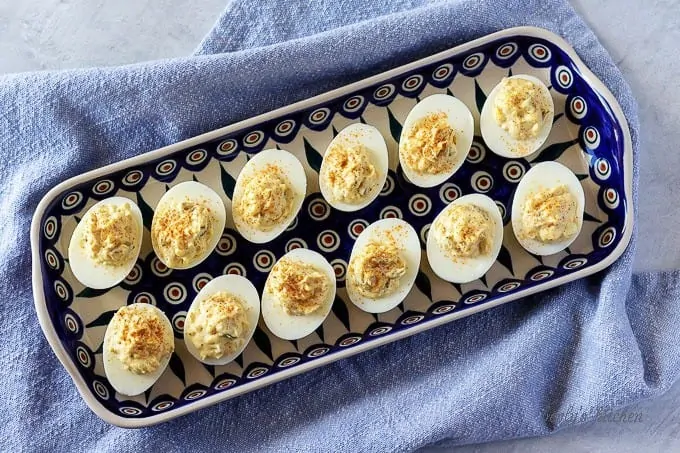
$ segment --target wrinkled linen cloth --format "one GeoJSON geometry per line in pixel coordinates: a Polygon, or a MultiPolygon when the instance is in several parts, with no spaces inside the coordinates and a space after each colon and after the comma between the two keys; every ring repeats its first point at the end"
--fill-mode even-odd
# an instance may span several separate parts
{"type": "Polygon", "coordinates": [[[54,185],[77,174],[172,143],[323,92],[510,26],[535,25],[562,35],[618,99],[629,122],[636,154],[635,191],[637,187],[638,124],[635,101],[621,74],[588,27],[564,0],[488,1],[367,1],[305,2],[236,0],[231,3],[192,57],[119,67],[0,76],[0,208],[2,212],[0,325],[5,327],[0,349],[4,370],[0,377],[0,451],[75,451],[186,450],[215,451],[408,451],[434,443],[462,444],[545,434],[575,421],[558,415],[578,410],[583,421],[632,402],[659,394],[673,383],[680,368],[679,306],[680,286],[676,272],[632,274],[636,237],[618,262],[600,274],[424,332],[149,429],[127,430],[105,424],[88,409],[42,335],[33,305],[30,278],[29,230],[31,217],[40,199],[54,185]]]}

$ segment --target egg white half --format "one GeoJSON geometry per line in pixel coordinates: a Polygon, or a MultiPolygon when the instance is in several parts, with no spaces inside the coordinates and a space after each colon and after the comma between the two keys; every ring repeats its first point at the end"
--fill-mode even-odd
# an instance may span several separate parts
{"type": "Polygon", "coordinates": [[[123,280],[134,267],[140,252],[143,235],[143,224],[141,211],[135,202],[127,198],[116,196],[99,201],[86,212],[74,230],[69,245],[68,252],[69,264],[76,279],[86,286],[95,289],[105,289],[115,286],[123,280]],[[113,267],[95,263],[87,254],[81,245],[81,240],[85,231],[85,224],[91,213],[101,205],[120,206],[129,204],[137,229],[136,248],[129,262],[122,266],[113,267]]]}
{"type": "Polygon", "coordinates": [[[359,210],[369,205],[379,194],[386,180],[389,164],[387,147],[384,138],[376,128],[372,126],[359,123],[355,123],[348,126],[339,132],[329,145],[324,156],[319,174],[319,184],[322,195],[331,206],[341,211],[350,212],[359,210]],[[357,204],[348,203],[334,199],[331,189],[326,178],[321,177],[324,173],[327,162],[325,158],[329,150],[336,146],[342,146],[355,145],[362,144],[366,149],[371,162],[375,167],[378,174],[378,179],[375,186],[367,195],[364,200],[357,204]]]}
{"type": "Polygon", "coordinates": [[[488,213],[494,223],[491,252],[487,255],[474,258],[458,258],[454,260],[439,245],[436,241],[437,237],[436,230],[432,227],[429,232],[427,240],[427,252],[428,260],[432,269],[440,278],[453,283],[467,283],[480,278],[488,271],[497,258],[503,241],[503,221],[498,208],[494,201],[486,195],[476,194],[471,194],[460,197],[443,209],[434,220],[433,225],[439,220],[441,216],[457,205],[468,204],[476,206],[488,213]]]}
{"type": "Polygon", "coordinates": [[[304,169],[297,157],[287,151],[275,149],[270,149],[259,152],[248,161],[241,171],[236,181],[233,196],[232,213],[236,228],[246,240],[258,244],[269,242],[283,233],[296,217],[302,205],[306,192],[307,181],[304,169]],[[234,207],[238,205],[244,194],[244,183],[255,173],[265,168],[269,164],[277,166],[287,178],[294,193],[294,200],[290,214],[275,227],[267,231],[259,230],[250,226],[243,220],[234,207]]]}
{"type": "Polygon", "coordinates": [[[244,302],[247,311],[247,315],[250,329],[242,346],[237,350],[231,354],[226,355],[218,359],[201,359],[200,354],[184,330],[184,341],[187,349],[197,360],[210,365],[223,365],[232,361],[241,354],[247,346],[255,331],[260,315],[260,299],[257,290],[247,278],[236,275],[223,275],[213,279],[204,286],[193,300],[187,315],[187,320],[199,301],[209,298],[213,294],[223,291],[239,298],[244,302]]]}
{"type": "Polygon", "coordinates": [[[375,299],[367,298],[358,293],[348,268],[346,280],[346,287],[349,298],[360,309],[370,313],[382,313],[390,310],[395,307],[406,298],[414,283],[420,266],[421,249],[418,235],[411,225],[401,219],[389,218],[374,222],[361,233],[354,244],[350,257],[349,263],[351,264],[355,256],[359,254],[370,241],[384,242],[384,238],[389,232],[395,240],[397,247],[401,249],[401,253],[406,262],[406,274],[401,278],[399,288],[393,293],[381,298],[375,299]]]}
{"type": "Polygon", "coordinates": [[[585,199],[584,191],[579,180],[569,168],[557,162],[543,162],[535,165],[524,175],[517,187],[513,200],[511,220],[515,236],[522,247],[536,255],[551,255],[566,249],[578,236],[582,228],[585,199]],[[540,189],[551,189],[565,184],[571,193],[576,198],[578,218],[578,233],[566,240],[552,243],[545,243],[532,239],[521,239],[519,233],[522,227],[522,209],[528,196],[540,189]]]}
{"type": "MultiPolygon", "coordinates": [[[[214,250],[222,235],[226,221],[226,212],[224,203],[218,194],[208,186],[194,181],[187,181],[178,184],[166,192],[159,201],[152,222],[152,230],[157,218],[156,214],[169,207],[187,200],[195,202],[205,202],[216,218],[216,223],[214,227],[213,233],[207,245],[205,252],[193,261],[184,266],[173,267],[176,269],[188,269],[196,266],[205,260],[214,250]]],[[[152,234],[152,245],[155,252],[158,257],[167,267],[172,268],[168,263],[164,262],[157,250],[157,245],[152,234]]]]}
{"type": "Polygon", "coordinates": [[[535,77],[523,74],[519,74],[508,78],[514,78],[527,80],[538,85],[545,98],[548,102],[549,109],[539,134],[536,138],[528,140],[518,140],[514,138],[497,124],[494,114],[494,106],[496,98],[501,89],[501,83],[498,84],[489,94],[483,106],[480,116],[480,127],[482,136],[487,146],[491,151],[500,156],[510,158],[525,157],[535,152],[543,145],[550,133],[552,126],[554,115],[554,103],[550,91],[542,81],[535,77]],[[518,150],[524,150],[522,153],[518,150]]]}
{"type": "Polygon", "coordinates": [[[435,113],[444,112],[447,116],[449,126],[456,132],[456,147],[457,151],[454,164],[450,171],[438,174],[421,174],[414,171],[404,163],[399,152],[400,165],[407,179],[417,186],[426,188],[436,186],[446,181],[461,167],[468,155],[474,136],[474,122],[471,112],[463,102],[452,96],[445,94],[433,94],[423,99],[415,105],[409,113],[403,125],[400,141],[400,146],[405,141],[407,132],[421,119],[435,113]]]}
{"type": "MultiPolygon", "coordinates": [[[[115,354],[110,352],[108,346],[110,331],[110,324],[105,333],[104,340],[103,354],[104,370],[108,380],[112,386],[118,393],[129,396],[133,396],[138,395],[144,392],[154,384],[164,372],[170,360],[170,355],[161,363],[158,369],[151,373],[143,374],[137,374],[125,369],[120,361],[115,354]]],[[[163,321],[163,328],[169,332],[170,337],[174,338],[171,324],[166,315],[159,309],[153,305],[145,304],[153,308],[159,315],[163,321]]],[[[142,304],[133,304],[130,306],[140,305],[142,304]]]]}
{"type": "Polygon", "coordinates": [[[271,332],[278,337],[287,340],[294,340],[302,338],[314,332],[323,322],[330,312],[336,293],[336,282],[334,270],[327,260],[319,253],[306,249],[299,248],[291,251],[282,257],[314,266],[329,279],[330,288],[321,308],[315,312],[308,315],[288,315],[275,295],[267,291],[267,283],[262,296],[262,315],[265,323],[271,332]]]}

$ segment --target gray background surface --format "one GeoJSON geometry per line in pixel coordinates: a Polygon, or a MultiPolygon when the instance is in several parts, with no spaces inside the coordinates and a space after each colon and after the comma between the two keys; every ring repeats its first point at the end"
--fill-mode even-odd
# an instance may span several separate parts
{"type": "MultiPolygon", "coordinates": [[[[680,142],[680,55],[680,0],[572,0],[575,7],[594,30],[627,78],[638,100],[641,125],[641,163],[638,220],[640,237],[636,260],[637,270],[680,268],[680,211],[673,208],[680,192],[680,153],[678,149],[680,142]]],[[[225,6],[227,0],[0,0],[0,73],[124,64],[147,60],[189,55],[199,43],[225,6]]],[[[629,407],[617,414],[632,421],[612,421],[618,417],[603,416],[602,420],[563,430],[548,437],[518,440],[460,448],[455,451],[483,452],[508,451],[535,452],[568,450],[576,452],[611,451],[621,452],[680,451],[680,382],[660,398],[629,407]]],[[[450,451],[446,444],[427,448],[431,451],[450,451]]]]}

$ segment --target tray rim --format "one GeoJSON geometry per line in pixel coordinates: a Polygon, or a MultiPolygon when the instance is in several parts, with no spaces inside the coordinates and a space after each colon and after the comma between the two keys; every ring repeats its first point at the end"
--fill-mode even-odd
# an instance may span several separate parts
{"type": "Polygon", "coordinates": [[[546,29],[532,26],[521,26],[501,30],[361,80],[232,124],[74,176],[60,183],[47,192],[40,201],[33,216],[30,229],[32,285],[35,307],[41,329],[57,358],[69,375],[87,406],[100,418],[107,423],[124,428],[138,428],[156,425],[322,366],[413,335],[473,314],[591,275],[613,264],[625,252],[632,236],[634,221],[633,188],[633,155],[632,140],[627,120],[617,100],[608,88],[584,63],[570,44],[560,36],[546,29]],[[401,330],[315,360],[296,366],[239,386],[229,393],[215,394],[168,412],[141,418],[127,418],[113,413],[95,398],[62,344],[50,319],[43,289],[43,277],[40,265],[40,223],[49,204],[62,192],[87,180],[101,176],[215,139],[230,133],[298,110],[316,105],[400,74],[471,49],[487,42],[516,35],[520,35],[544,39],[553,43],[566,53],[578,67],[581,75],[609,105],[613,114],[620,121],[624,146],[623,160],[624,176],[624,190],[627,199],[623,235],[615,249],[602,261],[575,272],[471,308],[433,319],[429,322],[407,330],[401,330]]]}

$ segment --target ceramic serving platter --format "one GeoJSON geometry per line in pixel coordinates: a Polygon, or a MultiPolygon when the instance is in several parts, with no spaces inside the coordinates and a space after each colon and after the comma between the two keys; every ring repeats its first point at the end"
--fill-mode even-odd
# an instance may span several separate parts
{"type": "Polygon", "coordinates": [[[542,291],[599,271],[614,262],[624,250],[632,232],[632,146],[627,123],[613,96],[560,37],[539,28],[517,28],[502,31],[339,89],[230,126],[72,178],[51,190],[38,206],[32,225],[33,285],[36,308],[44,334],[88,405],[104,420],[124,427],[139,427],[158,423],[343,358],[530,294],[542,291]],[[424,255],[415,285],[403,304],[378,316],[361,311],[348,300],[344,282],[353,241],[366,226],[380,218],[399,217],[414,225],[423,246],[434,216],[458,196],[482,192],[495,200],[505,222],[504,244],[497,261],[483,279],[461,285],[447,283],[434,276],[424,255]],[[267,275],[276,259],[297,246],[321,252],[333,265],[338,283],[338,294],[329,317],[317,331],[298,341],[284,341],[272,335],[261,320],[252,341],[234,362],[224,366],[205,366],[188,354],[182,338],[185,317],[192,299],[209,280],[224,273],[246,275],[261,292],[267,275]],[[235,180],[249,157],[263,149],[278,147],[296,154],[306,169],[308,192],[299,215],[282,236],[268,244],[255,245],[239,237],[230,215],[218,247],[204,263],[190,270],[170,270],[163,266],[151,249],[148,231],[155,207],[166,190],[182,181],[197,180],[218,191],[229,213],[235,180]],[[557,160],[575,171],[586,194],[584,226],[576,241],[566,251],[547,257],[532,256],[521,248],[513,236],[509,216],[513,194],[521,178],[534,163],[557,160]],[[450,93],[462,100],[475,116],[476,133],[468,159],[454,176],[438,187],[422,190],[406,181],[398,165],[397,142],[404,119],[418,100],[432,93],[450,93]],[[73,276],[66,255],[70,236],[83,213],[98,200],[115,195],[128,197],[140,205],[146,227],[142,252],[134,269],[121,284],[107,291],[85,288],[73,276]],[[173,324],[177,348],[165,373],[149,391],[136,397],[117,395],[105,377],[102,360],[102,346],[106,325],[118,307],[135,302],[150,302],[164,311],[173,324]],[[524,73],[534,75],[549,85],[555,104],[554,128],[542,150],[524,159],[504,159],[488,151],[479,133],[479,113],[487,94],[505,75],[524,73]],[[355,121],[375,125],[386,139],[390,156],[390,173],[377,201],[350,215],[330,208],[318,191],[318,174],[324,150],[338,131],[355,121]]]}

